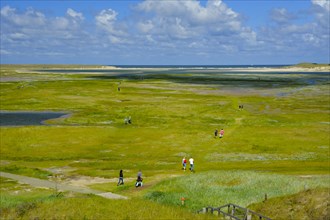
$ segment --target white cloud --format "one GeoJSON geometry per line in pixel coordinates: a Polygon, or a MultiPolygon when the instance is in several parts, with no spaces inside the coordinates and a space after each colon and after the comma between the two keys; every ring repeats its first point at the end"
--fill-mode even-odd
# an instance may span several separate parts
{"type": "Polygon", "coordinates": [[[122,43],[127,43],[128,41],[126,38],[127,34],[125,30],[124,29],[124,25],[122,25],[118,22],[117,21],[117,17],[118,13],[115,11],[111,9],[105,9],[107,10],[102,10],[100,13],[95,16],[96,26],[103,30],[105,30],[108,35],[107,39],[109,39],[111,43],[115,44],[122,43]]]}
{"type": "Polygon", "coordinates": [[[209,0],[204,4],[196,0],[167,0],[163,1],[145,0],[134,5],[129,13],[124,16],[119,16],[118,12],[112,9],[102,9],[94,16],[94,20],[89,20],[90,16],[86,15],[72,8],[67,9],[57,16],[30,8],[23,11],[7,6],[1,8],[1,55],[19,54],[27,56],[31,53],[55,55],[62,54],[62,56],[72,57],[87,56],[91,51],[104,60],[109,57],[115,58],[120,57],[130,58],[135,57],[145,60],[152,59],[156,61],[158,56],[167,62],[167,58],[175,62],[181,57],[191,58],[198,62],[201,57],[206,61],[210,58],[216,62],[221,57],[242,55],[251,56],[276,53],[284,55],[291,51],[301,54],[311,51],[319,51],[324,54],[329,43],[329,1],[321,1],[311,0],[312,8],[306,8],[303,13],[282,8],[271,9],[270,17],[274,22],[267,23],[257,28],[247,26],[241,15],[233,9],[229,7],[221,0],[209,0]]]}
{"type": "MultiPolygon", "coordinates": [[[[148,24],[153,24],[153,28],[147,30],[160,33],[168,33],[177,36],[177,29],[186,30],[180,32],[184,34],[193,32],[196,34],[200,33],[200,29],[206,30],[211,25],[216,28],[217,26],[219,30],[225,30],[222,27],[228,28],[232,30],[237,30],[241,27],[239,15],[229,8],[220,0],[210,0],[205,7],[200,5],[199,1],[194,0],[190,1],[159,1],[147,0],[137,5],[136,9],[143,14],[153,14],[152,19],[148,19],[148,24]],[[170,32],[174,30],[174,34],[170,32]]],[[[142,14],[142,17],[142,24],[146,24],[142,14]]],[[[203,35],[205,32],[201,32],[203,35]]]]}
{"type": "Polygon", "coordinates": [[[10,55],[13,53],[4,49],[0,49],[0,55],[10,55]]]}
{"type": "Polygon", "coordinates": [[[78,20],[84,20],[84,17],[82,13],[79,13],[70,8],[67,9],[67,14],[68,16],[78,20]]]}
{"type": "Polygon", "coordinates": [[[145,20],[147,21],[142,21],[137,23],[137,27],[140,32],[144,33],[151,32],[151,31],[154,27],[154,25],[152,21],[150,20],[145,20]]]}
{"type": "Polygon", "coordinates": [[[74,29],[76,30],[81,28],[81,25],[84,19],[84,17],[82,13],[79,13],[70,8],[68,8],[65,17],[62,17],[48,18],[48,21],[51,26],[52,29],[53,27],[53,30],[62,31],[73,31],[74,29]]]}
{"type": "Polygon", "coordinates": [[[98,25],[107,29],[109,29],[109,26],[112,30],[112,27],[117,19],[116,16],[117,18],[118,13],[115,11],[111,9],[106,9],[108,10],[103,10],[95,17],[97,25],[98,25]]]}
{"type": "Polygon", "coordinates": [[[193,25],[202,25],[211,23],[215,23],[221,21],[223,22],[227,20],[237,19],[239,15],[231,9],[226,6],[221,0],[212,0],[208,1],[206,6],[201,6],[199,1],[194,0],[186,1],[160,1],[146,0],[137,5],[136,9],[141,12],[148,13],[155,13],[157,17],[179,17],[183,20],[187,21],[188,24],[193,25]]]}
{"type": "Polygon", "coordinates": [[[283,8],[276,8],[272,10],[270,15],[272,20],[278,23],[286,23],[290,22],[296,18],[296,15],[287,11],[287,9],[283,8]]]}
{"type": "Polygon", "coordinates": [[[51,25],[54,29],[59,30],[65,30],[69,28],[70,27],[70,23],[68,19],[63,17],[57,17],[51,21],[51,25]]]}
{"type": "Polygon", "coordinates": [[[3,6],[5,7],[1,8],[1,16],[3,16],[5,18],[10,16],[14,14],[16,10],[15,9],[10,7],[11,6],[3,6]]]}
{"type": "Polygon", "coordinates": [[[330,1],[326,0],[312,0],[313,6],[314,4],[313,12],[318,23],[325,29],[327,29],[328,34],[329,33],[328,31],[330,28],[330,1]]]}
{"type": "Polygon", "coordinates": [[[1,17],[9,22],[14,25],[23,26],[41,26],[45,24],[46,22],[46,18],[44,14],[40,12],[36,11],[32,8],[28,8],[24,14],[17,14],[16,9],[9,7],[11,6],[6,6],[1,9],[1,17]]]}
{"type": "Polygon", "coordinates": [[[79,48],[88,47],[90,42],[89,41],[90,37],[83,28],[83,23],[84,18],[82,14],[77,12],[72,9],[67,9],[66,14],[61,17],[50,17],[39,11],[32,8],[28,8],[23,12],[9,6],[6,6],[1,9],[1,46],[3,50],[9,52],[5,54],[19,54],[28,56],[28,54],[45,54],[47,51],[50,54],[57,54],[62,52],[60,51],[78,50],[79,48]]]}
{"type": "Polygon", "coordinates": [[[12,39],[19,40],[21,40],[28,39],[28,36],[26,34],[20,33],[13,33],[8,36],[12,39]]]}
{"type": "Polygon", "coordinates": [[[294,52],[297,56],[303,56],[300,54],[308,54],[312,56],[311,54],[317,55],[322,54],[325,56],[329,56],[329,11],[325,8],[329,7],[329,2],[312,0],[312,7],[303,11],[289,12],[286,8],[274,9],[271,12],[270,17],[275,23],[263,27],[258,34],[259,41],[266,42],[263,45],[264,49],[278,53],[280,52],[284,54],[294,52]]]}
{"type": "Polygon", "coordinates": [[[140,3],[136,6],[138,16],[137,30],[142,34],[147,34],[152,35],[154,39],[158,42],[173,40],[182,40],[186,39],[186,45],[189,46],[193,41],[200,40],[204,38],[215,38],[224,36],[231,37],[233,36],[238,37],[245,35],[249,35],[254,34],[250,29],[243,27],[240,15],[227,6],[227,5],[220,0],[209,0],[205,6],[202,6],[199,1],[194,0],[188,1],[159,1],[147,0],[140,3]]]}
{"type": "Polygon", "coordinates": [[[315,5],[317,5],[321,7],[327,11],[329,12],[330,10],[330,1],[328,0],[312,0],[312,3],[315,5]]]}
{"type": "Polygon", "coordinates": [[[317,44],[319,43],[319,39],[314,35],[309,33],[306,33],[302,35],[302,39],[306,42],[308,43],[317,44]]]}
{"type": "Polygon", "coordinates": [[[261,43],[259,41],[258,43],[257,34],[257,33],[253,31],[249,28],[243,28],[242,32],[240,33],[240,37],[241,39],[245,39],[245,43],[249,46],[256,46],[261,43]]]}

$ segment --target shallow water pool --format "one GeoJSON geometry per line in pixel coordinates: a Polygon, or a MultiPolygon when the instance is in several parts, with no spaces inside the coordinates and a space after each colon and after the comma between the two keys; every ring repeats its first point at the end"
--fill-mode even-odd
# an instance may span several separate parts
{"type": "Polygon", "coordinates": [[[7,112],[1,111],[0,114],[0,126],[17,126],[38,125],[45,125],[44,121],[51,119],[62,117],[62,116],[67,115],[67,113],[57,112],[7,112]]]}

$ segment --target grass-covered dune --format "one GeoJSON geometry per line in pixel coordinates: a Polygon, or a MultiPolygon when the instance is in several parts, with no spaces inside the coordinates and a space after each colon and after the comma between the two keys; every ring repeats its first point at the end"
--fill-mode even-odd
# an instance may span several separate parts
{"type": "MultiPolygon", "coordinates": [[[[88,67],[84,69],[78,67],[30,66],[2,65],[1,70],[0,110],[13,111],[54,111],[67,112],[69,116],[47,121],[49,126],[1,127],[0,171],[47,179],[60,172],[62,182],[72,183],[78,179],[91,188],[118,193],[129,197],[129,200],[115,201],[102,198],[67,193],[57,196],[50,190],[45,192],[1,178],[1,218],[11,218],[100,219],[162,219],[213,218],[207,215],[195,214],[197,210],[207,206],[218,206],[231,203],[253,208],[272,218],[287,219],[296,219],[295,202],[289,209],[285,202],[274,205],[271,201],[286,201],[298,194],[312,199],[315,191],[315,198],[321,195],[329,202],[329,194],[317,192],[329,191],[329,147],[330,119],[329,74],[325,72],[277,72],[233,72],[225,70],[167,69],[125,69],[88,67]],[[184,156],[195,158],[195,173],[181,171],[181,161],[184,156]],[[145,186],[141,189],[135,189],[134,184],[138,170],[142,170],[145,186]],[[120,168],[124,170],[124,186],[115,186],[120,168]],[[214,138],[214,129],[225,129],[224,139],[214,138]],[[278,216],[272,211],[280,207],[284,215],[278,216]],[[131,116],[133,124],[124,124],[124,118],[131,116]],[[185,205],[181,206],[181,197],[187,198],[185,205]],[[105,180],[96,183],[92,178],[105,180]],[[269,200],[264,204],[265,193],[269,200]]],[[[318,217],[329,218],[329,212],[322,212],[318,217]]]]}
{"type": "Polygon", "coordinates": [[[324,64],[314,63],[302,62],[304,63],[299,63],[293,66],[297,67],[310,68],[316,68],[325,67],[329,68],[330,64],[324,64]]]}

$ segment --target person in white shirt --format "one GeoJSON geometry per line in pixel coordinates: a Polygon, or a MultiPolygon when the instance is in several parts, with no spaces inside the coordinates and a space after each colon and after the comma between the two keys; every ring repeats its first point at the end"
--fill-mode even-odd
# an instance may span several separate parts
{"type": "Polygon", "coordinates": [[[194,168],[194,159],[192,157],[189,159],[190,167],[190,171],[193,172],[194,168]]]}

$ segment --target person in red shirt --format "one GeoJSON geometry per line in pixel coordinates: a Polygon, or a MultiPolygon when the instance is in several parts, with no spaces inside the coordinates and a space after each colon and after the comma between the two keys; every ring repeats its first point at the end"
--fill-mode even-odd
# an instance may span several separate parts
{"type": "Polygon", "coordinates": [[[183,157],[182,162],[182,166],[183,166],[182,168],[185,172],[186,168],[186,159],[187,158],[183,157]]]}
{"type": "Polygon", "coordinates": [[[222,138],[224,135],[224,130],[222,128],[219,133],[219,137],[222,138]]]}

